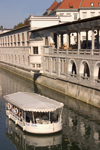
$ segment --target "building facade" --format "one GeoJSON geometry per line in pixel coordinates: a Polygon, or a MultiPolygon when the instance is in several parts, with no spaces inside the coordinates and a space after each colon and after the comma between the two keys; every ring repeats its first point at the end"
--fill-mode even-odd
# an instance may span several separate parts
{"type": "MultiPolygon", "coordinates": [[[[77,1],[71,0],[61,0],[61,2],[54,1],[54,2],[46,11],[43,15],[46,16],[59,16],[60,18],[60,23],[68,22],[84,19],[93,17],[98,16],[100,16],[100,0],[75,0],[77,1]]],[[[71,42],[72,46],[74,44],[76,44],[76,37],[77,37],[76,33],[73,32],[70,37],[71,42]]],[[[82,32],[81,35],[81,41],[82,41],[86,40],[87,36],[85,32],[82,32]]],[[[91,32],[88,32],[88,40],[92,41],[91,36],[92,38],[91,32]]],[[[95,30],[95,32],[95,37],[97,34],[95,30]]]]}
{"type": "Polygon", "coordinates": [[[53,89],[74,97],[90,104],[100,107],[100,67],[100,44],[99,40],[100,22],[100,16],[80,20],[71,22],[67,22],[59,25],[59,17],[48,17],[42,16],[37,18],[31,15],[29,19],[30,23],[30,26],[26,26],[0,34],[0,66],[6,67],[8,70],[12,68],[19,74],[22,72],[22,76],[26,76],[26,71],[30,74],[38,73],[43,75],[38,78],[38,82],[53,89]],[[77,44],[73,47],[71,47],[71,38],[70,38],[73,33],[76,33],[77,44]],[[81,43],[81,34],[83,31],[87,35],[85,43],[81,43]],[[91,45],[89,45],[88,32],[92,33],[91,34],[91,45]],[[97,34],[96,42],[95,39],[95,30],[97,34]],[[47,26],[45,25],[47,19],[47,26]],[[57,25],[54,25],[55,21],[57,25]],[[39,22],[41,23],[41,28],[39,23],[39,22]],[[86,46],[83,48],[84,44],[86,46]],[[37,27],[36,25],[37,22],[37,27]],[[96,48],[95,46],[96,43],[96,48]]]}

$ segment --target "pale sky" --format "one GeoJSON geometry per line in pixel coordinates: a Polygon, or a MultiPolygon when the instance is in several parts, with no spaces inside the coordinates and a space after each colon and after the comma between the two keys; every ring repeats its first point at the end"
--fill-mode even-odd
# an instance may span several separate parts
{"type": "MultiPolygon", "coordinates": [[[[30,14],[34,15],[35,16],[41,16],[46,10],[46,9],[50,7],[51,5],[55,0],[0,0],[0,27],[1,25],[5,28],[12,28],[20,22],[24,22],[25,18],[28,18],[30,14]]],[[[59,2],[60,2],[60,0],[56,0],[59,2]]]]}

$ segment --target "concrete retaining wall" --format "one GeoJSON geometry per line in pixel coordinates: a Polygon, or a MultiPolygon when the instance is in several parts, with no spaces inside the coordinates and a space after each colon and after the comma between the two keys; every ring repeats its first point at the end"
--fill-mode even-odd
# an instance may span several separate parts
{"type": "Polygon", "coordinates": [[[32,73],[29,71],[23,68],[21,68],[23,69],[19,68],[6,64],[0,62],[0,67],[6,70],[11,72],[20,76],[28,79],[33,81],[34,79],[34,74],[32,71],[32,73]]]}
{"type": "Polygon", "coordinates": [[[64,94],[72,97],[82,101],[86,103],[90,104],[99,108],[100,108],[100,91],[96,89],[92,89],[89,87],[84,86],[69,82],[58,80],[60,79],[53,79],[49,77],[44,76],[40,76],[36,81],[36,83],[37,83],[52,89],[53,90],[57,91],[64,94]]]}
{"type": "MultiPolygon", "coordinates": [[[[42,85],[56,91],[64,94],[79,100],[92,105],[97,107],[100,108],[100,90],[88,87],[78,84],[73,83],[68,81],[65,81],[50,77],[42,75],[38,77],[35,82],[38,84],[42,85]]],[[[31,73],[30,71],[12,66],[8,65],[9,64],[0,63],[0,67],[6,70],[11,72],[28,79],[32,81],[34,81],[34,77],[35,75],[38,76],[34,73],[31,73]]]]}

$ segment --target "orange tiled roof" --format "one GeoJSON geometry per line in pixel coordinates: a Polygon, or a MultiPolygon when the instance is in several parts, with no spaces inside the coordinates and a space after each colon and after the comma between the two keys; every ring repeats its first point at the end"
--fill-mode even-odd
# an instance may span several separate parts
{"type": "Polygon", "coordinates": [[[81,1],[82,0],[64,0],[61,4],[57,9],[72,9],[70,8],[74,9],[78,9],[80,5],[81,1]]]}
{"type": "Polygon", "coordinates": [[[47,9],[49,10],[53,10],[58,4],[57,0],[56,2],[55,0],[54,3],[47,9]]]}
{"type": "Polygon", "coordinates": [[[64,9],[78,9],[80,7],[91,7],[91,3],[94,3],[94,7],[99,7],[100,0],[63,0],[63,2],[59,2],[59,3],[56,1],[52,4],[48,10],[64,9]]]}
{"type": "Polygon", "coordinates": [[[91,7],[91,3],[95,4],[94,5],[93,7],[99,7],[100,0],[83,0],[82,5],[81,3],[81,7],[91,7]]]}

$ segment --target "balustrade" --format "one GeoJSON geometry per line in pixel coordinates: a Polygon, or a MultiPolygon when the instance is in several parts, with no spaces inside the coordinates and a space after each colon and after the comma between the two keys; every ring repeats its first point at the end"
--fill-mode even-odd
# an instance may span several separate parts
{"type": "MultiPolygon", "coordinates": [[[[51,46],[47,45],[49,46],[44,46],[44,54],[62,54],[73,55],[88,55],[86,56],[92,55],[92,50],[90,49],[81,49],[79,50],[79,54],[78,53],[78,49],[57,49],[53,46],[51,46]]],[[[94,49],[93,51],[93,55],[96,56],[100,56],[100,49],[94,49]]]]}

